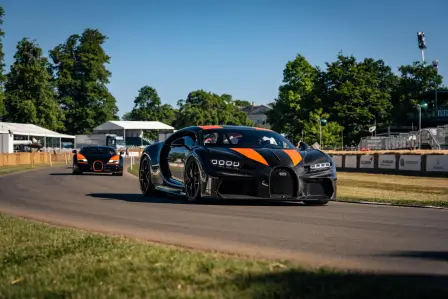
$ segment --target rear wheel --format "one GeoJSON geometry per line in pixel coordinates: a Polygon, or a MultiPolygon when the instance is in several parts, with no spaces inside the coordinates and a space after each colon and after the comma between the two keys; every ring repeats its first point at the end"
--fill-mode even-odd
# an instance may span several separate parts
{"type": "Polygon", "coordinates": [[[195,159],[190,159],[187,163],[184,174],[185,190],[187,200],[191,202],[195,202],[200,200],[201,198],[200,185],[201,187],[200,180],[200,171],[198,163],[195,159]]]}
{"type": "Polygon", "coordinates": [[[155,187],[152,183],[151,176],[150,167],[150,163],[151,165],[149,158],[145,155],[142,159],[140,166],[139,176],[140,186],[141,192],[146,196],[153,196],[157,194],[155,187]]]}

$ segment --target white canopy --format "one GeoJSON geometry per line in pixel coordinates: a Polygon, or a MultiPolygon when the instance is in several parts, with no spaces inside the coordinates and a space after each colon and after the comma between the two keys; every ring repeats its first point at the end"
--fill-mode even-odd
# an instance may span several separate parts
{"type": "Polygon", "coordinates": [[[74,139],[76,136],[61,134],[32,124],[16,123],[0,122],[0,133],[9,133],[10,132],[15,135],[24,135],[50,137],[63,138],[67,138],[74,139]]]}
{"type": "Polygon", "coordinates": [[[94,128],[94,131],[100,131],[121,130],[174,130],[174,127],[168,125],[158,121],[108,121],[94,128]]]}

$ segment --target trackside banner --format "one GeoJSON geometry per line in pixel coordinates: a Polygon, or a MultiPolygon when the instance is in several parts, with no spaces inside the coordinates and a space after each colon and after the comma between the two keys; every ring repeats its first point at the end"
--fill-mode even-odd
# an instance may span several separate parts
{"type": "Polygon", "coordinates": [[[336,167],[337,168],[341,168],[342,166],[342,156],[332,156],[332,159],[336,167]]]}
{"type": "Polygon", "coordinates": [[[420,171],[421,169],[421,155],[402,155],[400,156],[399,165],[399,169],[402,170],[420,171]]]}
{"type": "Polygon", "coordinates": [[[345,156],[345,168],[357,168],[357,156],[355,155],[349,155],[345,156]]]}
{"type": "Polygon", "coordinates": [[[437,172],[448,172],[448,155],[428,155],[426,158],[426,171],[437,172]]]}
{"type": "Polygon", "coordinates": [[[374,156],[372,155],[361,155],[360,158],[360,163],[359,167],[362,168],[374,168],[374,156]]]}
{"type": "Polygon", "coordinates": [[[396,169],[396,156],[394,155],[379,155],[378,160],[378,168],[387,169],[396,169]]]}

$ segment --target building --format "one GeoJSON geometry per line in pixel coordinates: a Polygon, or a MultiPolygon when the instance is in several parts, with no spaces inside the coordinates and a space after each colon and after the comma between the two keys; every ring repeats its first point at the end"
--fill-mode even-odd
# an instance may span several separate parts
{"type": "Polygon", "coordinates": [[[40,149],[45,151],[50,150],[61,150],[65,148],[71,148],[74,142],[75,136],[58,133],[32,124],[16,123],[0,122],[0,153],[5,153],[24,152],[30,151],[33,149],[40,149]]]}
{"type": "Polygon", "coordinates": [[[269,127],[269,125],[267,122],[267,112],[272,109],[272,107],[268,105],[255,105],[255,103],[252,103],[252,105],[247,107],[242,108],[241,111],[242,111],[247,114],[249,119],[249,120],[253,121],[255,126],[264,127],[269,127]]]}
{"type": "Polygon", "coordinates": [[[157,121],[108,121],[98,126],[93,129],[93,134],[115,134],[118,136],[123,136],[126,146],[137,146],[148,145],[150,142],[150,140],[146,140],[143,135],[144,131],[158,131],[159,134],[166,134],[174,132],[174,127],[168,125],[164,123],[157,121]]]}

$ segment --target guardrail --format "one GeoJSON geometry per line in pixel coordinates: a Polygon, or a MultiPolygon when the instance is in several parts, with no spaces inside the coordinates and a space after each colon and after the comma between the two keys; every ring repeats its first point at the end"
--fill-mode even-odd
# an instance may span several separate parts
{"type": "Polygon", "coordinates": [[[332,158],[337,170],[377,173],[411,174],[426,175],[435,175],[439,174],[448,175],[448,151],[443,151],[426,153],[421,151],[413,151],[391,152],[384,151],[384,152],[337,153],[333,152],[328,153],[332,158]]]}

